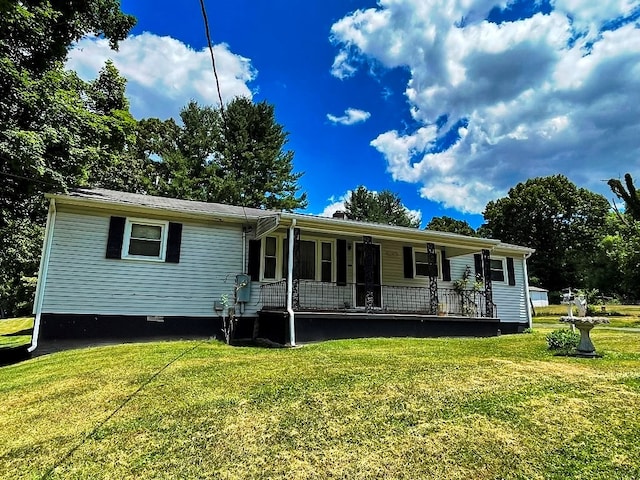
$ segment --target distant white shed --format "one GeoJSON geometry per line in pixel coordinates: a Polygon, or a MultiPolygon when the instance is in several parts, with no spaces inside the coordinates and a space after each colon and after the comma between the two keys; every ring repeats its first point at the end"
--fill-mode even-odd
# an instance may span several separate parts
{"type": "Polygon", "coordinates": [[[539,287],[529,286],[529,295],[533,306],[536,307],[549,306],[548,295],[548,290],[539,287]]]}

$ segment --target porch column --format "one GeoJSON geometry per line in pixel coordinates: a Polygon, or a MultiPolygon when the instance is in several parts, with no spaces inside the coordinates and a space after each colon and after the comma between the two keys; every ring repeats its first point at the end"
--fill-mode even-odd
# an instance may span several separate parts
{"type": "Polygon", "coordinates": [[[364,266],[365,288],[366,292],[365,297],[365,308],[367,312],[373,310],[374,302],[374,257],[372,243],[372,236],[363,236],[364,256],[364,266]]]}
{"type": "Polygon", "coordinates": [[[299,285],[300,267],[300,242],[301,232],[299,228],[294,228],[293,233],[293,270],[292,293],[292,304],[294,310],[299,310],[300,308],[299,285]]]}
{"type": "Polygon", "coordinates": [[[485,312],[486,317],[493,318],[494,314],[492,294],[491,264],[490,251],[487,249],[482,249],[482,260],[484,276],[485,296],[485,312]]]}
{"type": "Polygon", "coordinates": [[[287,264],[286,291],[286,306],[289,319],[289,324],[290,346],[296,346],[295,335],[295,317],[294,298],[296,299],[296,304],[299,303],[297,299],[298,295],[296,286],[295,291],[295,298],[294,295],[294,283],[293,279],[294,273],[294,250],[295,228],[296,220],[293,219],[287,233],[287,253],[288,251],[287,264]]]}
{"type": "Polygon", "coordinates": [[[438,275],[437,260],[435,249],[435,245],[432,243],[427,243],[427,260],[428,264],[429,286],[430,299],[429,308],[429,313],[433,315],[438,315],[438,288],[437,279],[438,275]]]}

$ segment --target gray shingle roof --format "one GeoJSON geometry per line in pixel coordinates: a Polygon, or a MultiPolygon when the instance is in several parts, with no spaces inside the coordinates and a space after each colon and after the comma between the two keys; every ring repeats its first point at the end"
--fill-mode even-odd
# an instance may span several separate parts
{"type": "Polygon", "coordinates": [[[97,188],[92,189],[79,189],[68,192],[66,196],[74,198],[105,202],[115,204],[134,206],[142,206],[166,210],[199,214],[215,214],[244,217],[255,219],[272,214],[279,213],[277,211],[230,205],[178,199],[131,193],[122,192],[97,188]]]}

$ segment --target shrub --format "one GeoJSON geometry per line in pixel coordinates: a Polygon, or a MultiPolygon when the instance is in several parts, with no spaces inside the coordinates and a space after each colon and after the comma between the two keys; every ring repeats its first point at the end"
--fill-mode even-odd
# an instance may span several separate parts
{"type": "Polygon", "coordinates": [[[566,328],[552,331],[546,337],[548,348],[562,354],[567,354],[572,352],[577,349],[580,339],[580,335],[572,330],[566,328]]]}

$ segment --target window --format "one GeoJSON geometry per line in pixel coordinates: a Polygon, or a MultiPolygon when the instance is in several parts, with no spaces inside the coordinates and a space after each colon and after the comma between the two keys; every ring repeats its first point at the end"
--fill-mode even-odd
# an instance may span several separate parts
{"type": "Polygon", "coordinates": [[[436,253],[436,257],[430,264],[429,259],[429,254],[424,251],[418,251],[414,251],[415,265],[415,276],[422,276],[426,277],[430,276],[430,269],[434,267],[434,272],[431,272],[432,276],[439,276],[438,262],[436,253]]]}
{"type": "Polygon", "coordinates": [[[491,281],[497,281],[504,282],[505,278],[504,267],[502,259],[491,259],[490,265],[491,271],[491,281]]]}
{"type": "Polygon", "coordinates": [[[167,222],[160,222],[132,219],[127,218],[124,235],[122,258],[132,258],[150,260],[159,260],[164,261],[166,249],[166,238],[167,222]]]}
{"type": "MultiPolygon", "coordinates": [[[[299,246],[300,250],[299,255],[298,278],[308,280],[319,280],[323,282],[331,282],[333,278],[333,244],[330,242],[324,242],[313,240],[301,240],[299,246]]],[[[282,278],[287,278],[288,258],[288,241],[285,237],[282,241],[282,278]]]]}
{"type": "Polygon", "coordinates": [[[332,244],[327,242],[321,242],[321,282],[332,282],[332,244]]]}
{"type": "Polygon", "coordinates": [[[266,279],[276,279],[277,252],[277,241],[276,237],[265,237],[264,260],[264,273],[263,277],[266,279]]]}
{"type": "Polygon", "coordinates": [[[304,241],[300,241],[300,254],[299,277],[301,279],[315,280],[316,268],[316,241],[304,241]]]}

